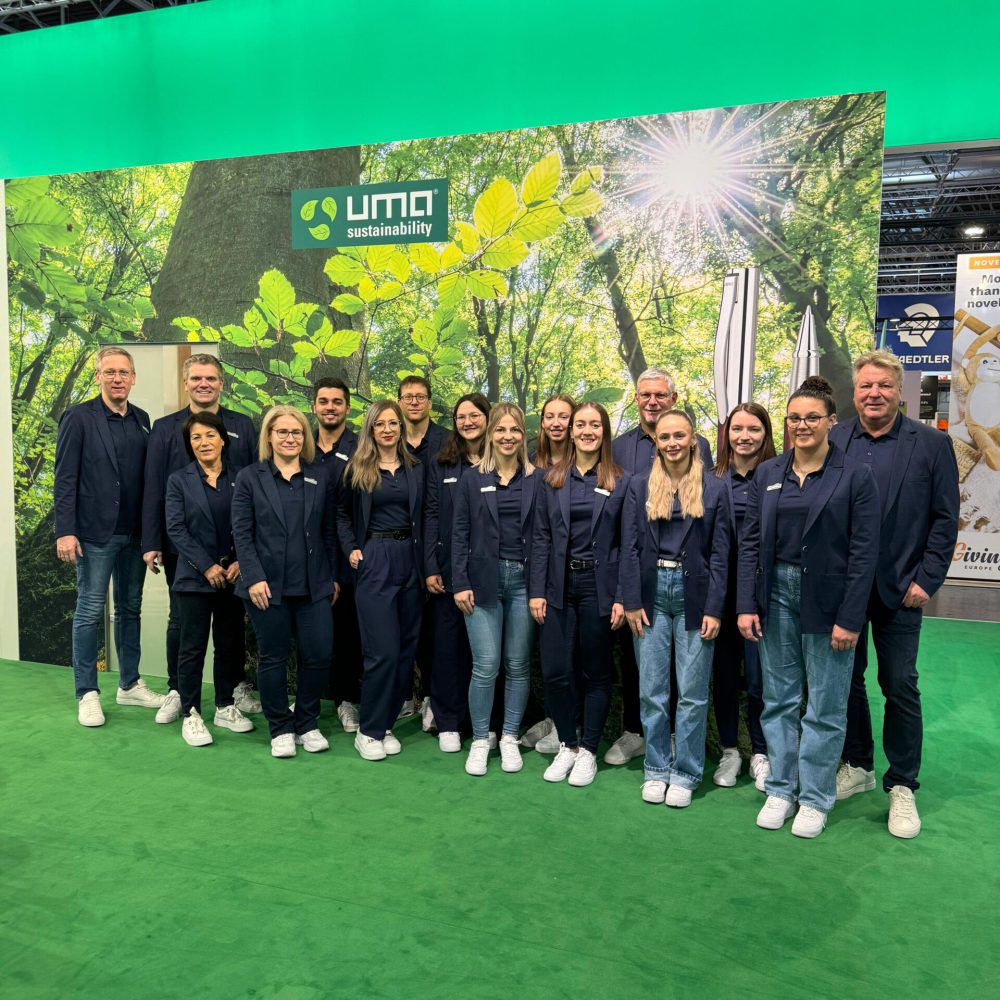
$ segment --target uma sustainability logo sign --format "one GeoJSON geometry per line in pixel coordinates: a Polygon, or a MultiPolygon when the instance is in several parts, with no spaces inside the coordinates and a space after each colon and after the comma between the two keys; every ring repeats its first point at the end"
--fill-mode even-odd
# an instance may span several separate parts
{"type": "Polygon", "coordinates": [[[294,249],[332,248],[345,246],[447,241],[448,237],[448,179],[441,178],[422,181],[297,190],[291,193],[292,245],[294,249]]]}

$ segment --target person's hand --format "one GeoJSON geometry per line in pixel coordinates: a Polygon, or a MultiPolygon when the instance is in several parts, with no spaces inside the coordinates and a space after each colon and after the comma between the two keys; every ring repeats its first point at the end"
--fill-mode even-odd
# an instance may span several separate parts
{"type": "Polygon", "coordinates": [[[75,564],[77,557],[82,557],[83,551],[78,538],[74,535],[67,535],[57,538],[56,543],[57,556],[61,561],[75,564]]]}
{"type": "Polygon", "coordinates": [[[847,630],[835,624],[832,633],[831,646],[834,651],[843,651],[853,649],[856,647],[859,636],[859,632],[847,630]]]}
{"type": "Polygon", "coordinates": [[[614,603],[612,607],[611,616],[611,630],[617,630],[626,622],[626,614],[622,603],[614,603]]]}
{"type": "Polygon", "coordinates": [[[330,602],[331,606],[335,605],[339,597],[340,593],[340,587],[339,583],[335,582],[333,584],[333,589],[330,602]]]}
{"type": "Polygon", "coordinates": [[[454,599],[457,606],[467,616],[472,614],[474,609],[474,593],[471,589],[454,594],[454,599]]]}
{"type": "Polygon", "coordinates": [[[929,594],[915,582],[911,582],[908,588],[903,601],[903,606],[909,608],[923,608],[929,600],[929,594]]]}
{"type": "Polygon", "coordinates": [[[425,582],[428,592],[439,595],[445,593],[445,589],[442,576],[438,573],[427,577],[425,582]]]}
{"type": "Polygon", "coordinates": [[[533,598],[529,600],[529,611],[533,619],[540,625],[544,624],[547,608],[547,601],[543,598],[533,598]]]}
{"type": "Polygon", "coordinates": [[[214,589],[224,589],[227,583],[226,572],[219,564],[214,564],[202,574],[214,589]]]}
{"type": "Polygon", "coordinates": [[[229,584],[234,584],[240,575],[239,564],[238,562],[232,562],[225,570],[226,579],[229,584]]]}
{"type": "Polygon", "coordinates": [[[269,605],[269,599],[271,596],[271,591],[266,581],[262,581],[249,586],[248,590],[251,601],[254,606],[261,610],[266,610],[269,605]]]}
{"type": "Polygon", "coordinates": [[[643,627],[649,627],[650,623],[643,608],[632,610],[626,610],[625,615],[630,629],[635,636],[642,638],[644,635],[643,627]]]}
{"type": "Polygon", "coordinates": [[[758,642],[763,633],[761,628],[760,619],[757,614],[749,614],[745,613],[739,615],[737,621],[738,629],[743,638],[749,641],[758,642]]]}
{"type": "Polygon", "coordinates": [[[153,550],[143,553],[142,558],[148,569],[154,574],[158,574],[163,563],[163,556],[161,551],[153,550]]]}
{"type": "Polygon", "coordinates": [[[701,626],[701,638],[706,641],[715,639],[719,633],[721,625],[720,619],[705,614],[701,626]]]}
{"type": "Polygon", "coordinates": [[[353,549],[349,555],[349,563],[352,569],[357,570],[360,562],[363,560],[363,554],[361,549],[353,549]]]}

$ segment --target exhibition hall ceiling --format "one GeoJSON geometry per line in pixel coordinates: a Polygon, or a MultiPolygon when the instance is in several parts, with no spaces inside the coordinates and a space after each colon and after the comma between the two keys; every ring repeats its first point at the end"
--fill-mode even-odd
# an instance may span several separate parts
{"type": "Polygon", "coordinates": [[[54,27],[88,20],[196,3],[205,0],[0,0],[0,33],[12,33],[49,27],[54,27]]]}

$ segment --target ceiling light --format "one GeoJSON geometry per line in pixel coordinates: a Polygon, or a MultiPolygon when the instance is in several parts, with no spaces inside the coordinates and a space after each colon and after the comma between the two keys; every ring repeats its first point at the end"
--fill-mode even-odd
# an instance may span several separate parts
{"type": "Polygon", "coordinates": [[[963,230],[964,235],[968,237],[980,237],[984,235],[985,231],[985,227],[978,224],[972,224],[964,227],[963,230]]]}

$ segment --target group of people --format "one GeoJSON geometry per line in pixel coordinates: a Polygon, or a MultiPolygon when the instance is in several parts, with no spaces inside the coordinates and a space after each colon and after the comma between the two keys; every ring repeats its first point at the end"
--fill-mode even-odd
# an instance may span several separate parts
{"type": "Polygon", "coordinates": [[[155,422],[127,400],[136,374],[127,350],[106,346],[97,356],[98,396],[67,411],[59,426],[55,483],[57,555],[77,566],[78,600],[73,623],[73,664],[80,724],[103,725],[96,667],[98,630],[110,581],[114,597],[120,704],[154,708],[160,724],[182,719],[182,739],[196,747],[214,740],[201,712],[202,675],[210,634],[214,643],[215,726],[242,733],[254,728],[249,715],[263,710],[275,758],[329,749],[318,725],[321,700],[330,697],[361,758],[374,761],[402,752],[392,727],[412,703],[414,663],[419,666],[424,730],[436,729],[442,752],[459,752],[470,735],[464,770],[483,776],[496,749],[503,772],[520,771],[523,746],[554,754],[544,780],[586,787],[596,779],[598,746],[608,718],[618,644],[624,731],[603,759],[617,765],[644,754],[643,802],[686,808],[703,778],[710,691],[723,750],[712,780],[733,787],[743,767],[737,743],[741,687],[746,684],[751,777],[766,797],[756,824],[809,838],[819,835],[836,800],[875,788],[874,745],[865,681],[868,629],[872,632],[886,708],[883,736],[891,834],[910,839],[921,830],[915,800],[923,737],[916,660],[923,606],[944,580],[957,534],[958,476],[949,438],[900,412],[902,366],[888,351],[872,351],[854,360],[854,418],[839,423],[828,383],[811,376],[789,398],[785,419],[788,447],[778,456],[768,411],[752,401],[734,407],[720,432],[718,462],[683,408],[669,373],[649,368],[635,382],[639,426],[614,440],[605,407],[560,393],[544,403],[533,453],[521,409],[470,392],[454,403],[450,431],[431,421],[431,383],[415,375],[401,381],[397,398],[371,402],[356,434],[349,424],[350,390],[340,379],[324,378],[313,387],[314,427],[296,407],[274,406],[264,415],[258,435],[248,418],[220,406],[225,374],[216,357],[194,354],[183,365],[190,405],[155,422]],[[167,695],[155,693],[139,677],[139,624],[143,577],[164,569],[170,589],[167,695]],[[244,677],[244,611],[257,635],[259,704],[244,677]],[[537,639],[544,703],[532,705],[531,668],[537,639]],[[286,669],[294,649],[298,669],[294,702],[289,705],[286,669]]]}

